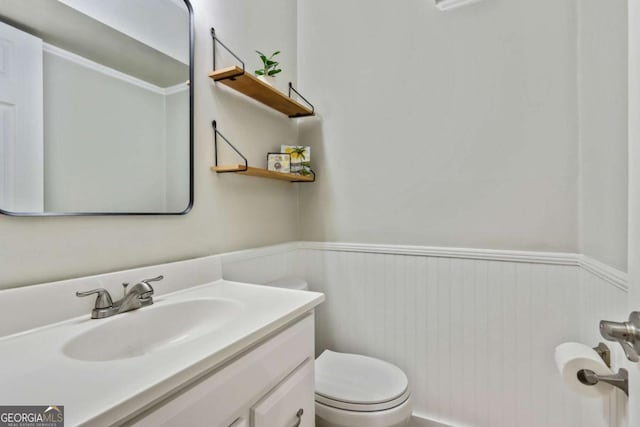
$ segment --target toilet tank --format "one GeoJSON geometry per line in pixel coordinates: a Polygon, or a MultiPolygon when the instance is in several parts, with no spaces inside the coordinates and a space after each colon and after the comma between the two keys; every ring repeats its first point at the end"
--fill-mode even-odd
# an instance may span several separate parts
{"type": "Polygon", "coordinates": [[[299,290],[309,290],[307,281],[301,278],[297,277],[283,277],[267,283],[264,285],[270,286],[290,289],[299,290]]]}

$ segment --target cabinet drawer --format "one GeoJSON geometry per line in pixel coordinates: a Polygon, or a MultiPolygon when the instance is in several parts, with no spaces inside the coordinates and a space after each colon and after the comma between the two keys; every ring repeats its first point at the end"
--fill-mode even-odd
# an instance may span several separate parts
{"type": "Polygon", "coordinates": [[[281,383],[252,409],[253,427],[311,427],[315,426],[314,385],[314,361],[312,357],[304,363],[281,383]]]}

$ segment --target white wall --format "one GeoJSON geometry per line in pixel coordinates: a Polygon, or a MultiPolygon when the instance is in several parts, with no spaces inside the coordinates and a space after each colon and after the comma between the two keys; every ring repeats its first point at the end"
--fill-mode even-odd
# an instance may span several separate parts
{"type": "MultiPolygon", "coordinates": [[[[208,32],[212,25],[222,28],[226,42],[251,46],[260,34],[269,33],[276,48],[292,44],[290,34],[295,34],[295,3],[289,0],[272,2],[267,7],[257,0],[237,2],[201,0],[193,0],[196,30],[195,99],[195,208],[189,215],[177,217],[136,217],[26,218],[0,217],[0,288],[6,288],[193,257],[292,240],[297,234],[296,187],[289,184],[239,176],[217,175],[209,170],[212,160],[212,136],[210,122],[214,117],[233,141],[243,149],[254,164],[262,160],[266,152],[284,143],[294,143],[297,136],[296,125],[286,118],[270,112],[222,89],[214,88],[207,75],[211,67],[211,40],[208,32]],[[278,22],[278,31],[272,31],[274,22],[278,22]]],[[[281,61],[288,70],[295,69],[295,48],[281,61]]]]}
{"type": "Polygon", "coordinates": [[[446,13],[438,12],[431,0],[383,1],[299,0],[299,86],[323,117],[322,125],[306,125],[300,142],[312,144],[319,183],[304,188],[301,198],[302,216],[306,218],[303,239],[470,247],[570,251],[577,250],[577,176],[576,11],[575,0],[541,0],[486,1],[446,13]]]}
{"type": "Polygon", "coordinates": [[[612,266],[626,271],[627,265],[627,106],[627,1],[577,0],[579,24],[578,39],[579,107],[580,177],[580,251],[612,266]]]}
{"type": "MultiPolygon", "coordinates": [[[[316,311],[316,352],[326,349],[365,354],[391,361],[407,372],[413,395],[414,414],[455,427],[627,427],[625,397],[617,392],[604,400],[582,398],[563,385],[556,369],[553,356],[555,346],[566,341],[576,341],[595,346],[600,340],[598,324],[600,319],[617,318],[626,306],[626,277],[623,273],[572,254],[527,253],[441,248],[305,242],[222,255],[223,276],[227,279],[264,283],[289,274],[306,278],[313,290],[325,293],[327,299],[316,311]]],[[[623,359],[619,346],[608,343],[614,354],[614,367],[620,367],[623,359]]]]}
{"type": "MultiPolygon", "coordinates": [[[[279,49],[282,53],[275,58],[281,63],[282,73],[278,74],[276,85],[282,92],[287,89],[289,80],[296,83],[297,79],[298,30],[297,23],[297,0],[273,0],[267,1],[245,0],[236,0],[232,2],[216,1],[213,8],[214,16],[221,18],[214,20],[211,24],[215,29],[218,37],[245,61],[247,72],[262,68],[262,63],[255,51],[257,50],[269,55],[279,49]],[[235,32],[241,32],[244,37],[234,37],[235,32]]],[[[235,59],[220,47],[217,68],[238,64],[235,59]]]]}

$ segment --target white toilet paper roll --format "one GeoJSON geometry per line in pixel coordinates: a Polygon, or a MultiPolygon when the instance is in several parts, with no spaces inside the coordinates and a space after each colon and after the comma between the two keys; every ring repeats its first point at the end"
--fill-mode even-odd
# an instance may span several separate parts
{"type": "Polygon", "coordinates": [[[600,356],[591,348],[583,344],[570,342],[559,345],[555,350],[555,358],[556,364],[565,384],[574,391],[584,396],[591,397],[601,397],[611,392],[614,386],[601,382],[592,386],[585,385],[580,382],[577,377],[578,371],[582,369],[588,369],[599,375],[610,375],[614,373],[608,368],[600,356]]]}

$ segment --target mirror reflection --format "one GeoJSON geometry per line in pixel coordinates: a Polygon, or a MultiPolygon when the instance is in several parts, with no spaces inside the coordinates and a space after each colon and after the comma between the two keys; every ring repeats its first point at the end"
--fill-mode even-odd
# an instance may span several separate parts
{"type": "Polygon", "coordinates": [[[0,0],[0,209],[6,213],[46,214],[59,213],[183,213],[190,205],[191,184],[190,129],[190,13],[184,0],[0,0]]]}

